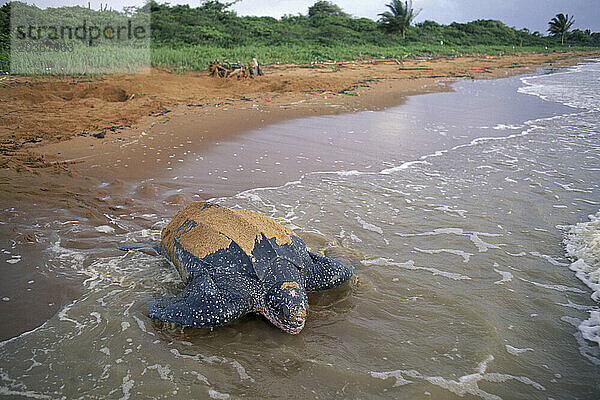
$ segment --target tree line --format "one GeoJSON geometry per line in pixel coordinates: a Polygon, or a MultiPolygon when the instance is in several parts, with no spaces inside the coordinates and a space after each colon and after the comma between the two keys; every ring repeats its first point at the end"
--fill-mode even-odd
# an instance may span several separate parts
{"type": "MultiPolygon", "coordinates": [[[[313,44],[331,46],[347,44],[372,44],[381,45],[417,42],[442,42],[451,45],[503,45],[526,46],[554,45],[560,40],[566,44],[595,46],[600,45],[600,33],[578,30],[568,31],[574,20],[560,14],[555,17],[555,24],[550,26],[550,36],[524,29],[518,30],[495,20],[479,20],[466,23],[439,24],[433,21],[426,21],[412,25],[412,21],[418,12],[413,9],[411,1],[394,0],[387,6],[389,10],[380,14],[381,19],[377,22],[367,18],[355,18],[346,13],[337,5],[328,1],[318,1],[309,8],[306,14],[286,15],[280,18],[249,16],[239,16],[230,8],[235,2],[221,2],[217,0],[206,0],[199,6],[159,4],[153,0],[140,9],[127,8],[126,13],[144,12],[150,13],[153,46],[180,46],[202,44],[218,45],[227,47],[242,45],[292,45],[313,44]],[[565,24],[569,25],[566,31],[560,30],[565,24]]],[[[10,2],[0,7],[0,44],[8,45],[10,24],[10,2]]],[[[83,18],[91,11],[83,7],[67,7],[74,18],[83,18]]],[[[118,13],[104,10],[96,13],[118,13]]]]}
{"type": "MultiPolygon", "coordinates": [[[[374,46],[382,49],[403,46],[423,45],[428,46],[474,46],[555,47],[559,46],[600,47],[600,33],[576,29],[570,30],[573,24],[573,16],[559,14],[550,21],[548,34],[510,27],[497,20],[478,20],[466,23],[453,23],[446,25],[428,20],[414,24],[414,19],[421,10],[413,10],[412,1],[392,0],[382,12],[377,21],[367,18],[356,18],[343,11],[339,6],[329,1],[316,1],[305,13],[277,18],[262,16],[239,16],[231,8],[235,1],[204,0],[199,6],[173,5],[151,1],[140,8],[128,7],[123,11],[105,10],[95,10],[83,7],[60,7],[52,12],[57,24],[73,24],[83,21],[91,15],[109,20],[122,20],[142,15],[150,15],[151,27],[151,44],[154,49],[179,49],[191,46],[206,46],[225,49],[248,47],[264,48],[275,47],[279,49],[288,48],[316,47],[334,49],[363,46],[374,46]]],[[[0,7],[0,69],[6,70],[10,50],[10,7],[18,2],[9,2],[0,7]]],[[[27,12],[32,22],[39,13],[50,13],[33,5],[18,3],[20,12],[27,12]]]]}
{"type": "MultiPolygon", "coordinates": [[[[466,23],[439,24],[433,21],[426,21],[412,25],[412,20],[419,13],[412,8],[412,2],[394,0],[388,5],[389,11],[380,14],[381,19],[377,21],[366,18],[356,18],[346,13],[337,5],[328,1],[318,1],[308,9],[306,14],[286,15],[278,19],[272,17],[238,16],[229,8],[235,3],[222,3],[216,0],[207,0],[199,6],[159,4],[153,1],[145,5],[145,10],[151,12],[153,44],[159,45],[179,46],[183,45],[206,44],[226,46],[249,45],[291,45],[313,44],[331,46],[353,44],[397,45],[407,43],[445,43],[449,45],[495,45],[540,46],[557,44],[559,37],[545,35],[525,29],[518,30],[496,20],[479,20],[466,23]]],[[[600,34],[587,31],[576,30],[565,33],[564,43],[581,46],[600,46],[600,34]]]]}

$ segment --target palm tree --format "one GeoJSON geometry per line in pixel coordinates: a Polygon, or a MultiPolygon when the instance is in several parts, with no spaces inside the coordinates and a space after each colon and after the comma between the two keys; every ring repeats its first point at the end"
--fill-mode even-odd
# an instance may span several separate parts
{"type": "Polygon", "coordinates": [[[549,26],[548,30],[552,35],[556,36],[561,35],[561,44],[564,44],[564,37],[573,24],[574,23],[573,16],[569,17],[568,13],[566,15],[559,13],[549,22],[549,26]]]}
{"type": "Polygon", "coordinates": [[[388,31],[395,32],[400,32],[403,39],[408,28],[421,11],[422,10],[414,11],[412,5],[412,0],[405,1],[403,2],[399,0],[392,0],[392,3],[386,5],[390,10],[383,13],[379,14],[381,16],[380,21],[385,26],[388,31]]]}

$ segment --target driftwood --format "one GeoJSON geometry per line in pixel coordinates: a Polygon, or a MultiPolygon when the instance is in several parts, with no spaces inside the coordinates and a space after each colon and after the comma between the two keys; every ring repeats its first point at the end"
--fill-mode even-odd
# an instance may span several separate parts
{"type": "Polygon", "coordinates": [[[208,69],[211,76],[216,76],[222,78],[237,77],[238,79],[245,78],[252,78],[256,76],[262,76],[263,73],[255,57],[253,60],[246,65],[239,61],[234,63],[227,61],[223,61],[215,60],[210,64],[208,69]]]}

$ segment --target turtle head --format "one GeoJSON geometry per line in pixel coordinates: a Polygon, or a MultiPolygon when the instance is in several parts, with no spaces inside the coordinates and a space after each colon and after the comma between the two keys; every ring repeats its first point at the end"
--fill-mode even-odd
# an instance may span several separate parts
{"type": "Polygon", "coordinates": [[[265,307],[264,314],[268,320],[284,331],[291,334],[297,334],[303,329],[308,312],[308,301],[306,293],[303,287],[297,282],[289,281],[291,282],[280,282],[274,285],[267,293],[265,300],[265,307]]]}

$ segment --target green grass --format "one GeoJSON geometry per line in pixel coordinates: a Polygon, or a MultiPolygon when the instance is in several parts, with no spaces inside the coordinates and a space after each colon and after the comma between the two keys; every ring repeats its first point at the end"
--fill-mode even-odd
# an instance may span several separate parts
{"type": "MultiPolygon", "coordinates": [[[[248,62],[255,56],[262,64],[288,63],[306,65],[314,62],[333,61],[344,61],[377,58],[402,59],[413,56],[432,55],[469,55],[476,54],[497,55],[518,52],[543,53],[583,50],[595,50],[590,47],[574,47],[558,46],[547,48],[543,46],[537,47],[520,47],[492,45],[457,46],[420,43],[413,43],[406,45],[385,46],[365,45],[329,46],[315,45],[303,46],[299,45],[283,46],[240,46],[229,48],[207,45],[196,45],[176,48],[166,47],[157,47],[152,49],[150,59],[152,66],[178,72],[193,70],[202,70],[208,67],[209,63],[216,59],[222,60],[248,62]]],[[[82,66],[86,73],[111,72],[135,72],[130,66],[147,63],[145,51],[128,48],[110,48],[106,49],[83,47],[80,52],[56,54],[42,53],[26,55],[22,54],[15,65],[17,71],[25,74],[29,71],[44,71],[48,74],[82,74],[82,66]],[[84,64],[98,66],[100,70],[94,70],[84,64]]],[[[0,72],[5,73],[10,70],[10,52],[0,48],[0,72]]]]}
{"type": "Polygon", "coordinates": [[[0,73],[4,74],[10,71],[10,51],[6,49],[2,48],[0,48],[0,73]]]}
{"type": "Polygon", "coordinates": [[[83,74],[112,73],[122,72],[129,73],[137,72],[138,67],[150,64],[150,52],[146,49],[138,49],[129,47],[103,46],[93,47],[81,46],[75,47],[73,51],[57,52],[52,51],[42,52],[21,52],[11,60],[7,53],[0,53],[0,67],[10,68],[12,73],[26,75],[48,74],[53,75],[68,75],[83,74]]]}
{"type": "Polygon", "coordinates": [[[331,61],[343,61],[376,58],[392,58],[401,59],[412,56],[425,55],[461,55],[480,54],[495,55],[519,52],[541,53],[583,50],[594,50],[589,47],[568,47],[560,46],[548,48],[543,46],[537,47],[522,47],[491,45],[455,46],[416,43],[403,46],[390,46],[358,45],[329,47],[325,46],[241,46],[229,49],[220,47],[198,45],[178,48],[160,47],[152,49],[151,59],[153,66],[177,71],[194,70],[200,70],[206,68],[210,62],[216,59],[223,60],[249,62],[254,56],[263,64],[287,63],[300,64],[309,64],[314,62],[331,61]]]}

